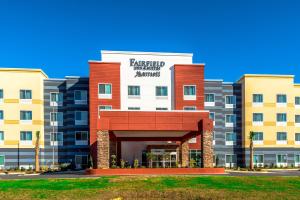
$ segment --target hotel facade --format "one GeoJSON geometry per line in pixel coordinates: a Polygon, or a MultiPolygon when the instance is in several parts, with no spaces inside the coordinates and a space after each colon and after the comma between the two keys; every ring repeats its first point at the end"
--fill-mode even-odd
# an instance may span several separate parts
{"type": "Polygon", "coordinates": [[[68,76],[62,79],[49,78],[42,70],[0,68],[0,168],[27,168],[34,167],[34,150],[37,130],[40,132],[40,164],[47,166],[69,163],[76,168],[84,168],[90,166],[97,168],[109,168],[115,160],[117,165],[133,165],[136,161],[140,166],[163,167],[240,167],[249,166],[250,131],[254,131],[254,165],[258,167],[291,166],[300,167],[300,85],[294,83],[294,75],[244,75],[234,83],[225,82],[221,79],[215,80],[204,78],[204,64],[193,63],[193,55],[185,53],[166,53],[111,51],[101,51],[101,60],[89,60],[90,77],[75,77],[68,76]]]}

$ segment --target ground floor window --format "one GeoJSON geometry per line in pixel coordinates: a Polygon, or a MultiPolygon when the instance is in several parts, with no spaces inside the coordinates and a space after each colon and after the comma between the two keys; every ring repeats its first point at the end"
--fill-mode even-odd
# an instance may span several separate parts
{"type": "Polygon", "coordinates": [[[202,155],[201,150],[189,150],[189,161],[191,165],[193,161],[195,163],[195,167],[201,167],[202,155]]]}
{"type": "Polygon", "coordinates": [[[254,155],[253,160],[254,165],[258,167],[263,167],[264,163],[264,155],[254,155]]]}
{"type": "Polygon", "coordinates": [[[5,160],[5,156],[4,155],[0,155],[0,168],[3,168],[4,166],[5,160]]]}
{"type": "Polygon", "coordinates": [[[88,164],[88,156],[86,155],[75,155],[75,162],[76,168],[86,168],[88,164]]]}
{"type": "Polygon", "coordinates": [[[295,161],[296,167],[299,167],[300,165],[300,153],[299,155],[295,155],[295,161]]]}
{"type": "Polygon", "coordinates": [[[234,167],[236,166],[236,164],[237,160],[236,155],[232,154],[228,154],[225,156],[226,166],[227,167],[231,167],[229,168],[234,167]]]}
{"type": "Polygon", "coordinates": [[[287,166],[287,155],[285,154],[280,154],[278,155],[277,155],[276,159],[277,165],[278,167],[282,167],[287,166]]]}

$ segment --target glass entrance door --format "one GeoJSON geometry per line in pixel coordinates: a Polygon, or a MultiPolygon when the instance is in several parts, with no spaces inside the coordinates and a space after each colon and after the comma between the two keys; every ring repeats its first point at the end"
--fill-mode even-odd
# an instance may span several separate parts
{"type": "Polygon", "coordinates": [[[152,149],[151,152],[153,155],[152,163],[152,167],[157,168],[165,168],[176,167],[177,159],[177,152],[174,150],[156,149],[152,149]]]}

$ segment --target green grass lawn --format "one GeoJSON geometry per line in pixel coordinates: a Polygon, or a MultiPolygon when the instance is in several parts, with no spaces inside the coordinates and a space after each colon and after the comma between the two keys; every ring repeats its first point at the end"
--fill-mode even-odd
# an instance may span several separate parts
{"type": "Polygon", "coordinates": [[[217,176],[167,176],[163,177],[155,176],[117,176],[113,177],[92,178],[80,179],[50,179],[28,180],[0,180],[0,199],[20,199],[24,200],[29,199],[70,199],[74,200],[79,199],[112,199],[116,198],[123,199],[300,199],[300,177],[239,177],[217,176]]]}

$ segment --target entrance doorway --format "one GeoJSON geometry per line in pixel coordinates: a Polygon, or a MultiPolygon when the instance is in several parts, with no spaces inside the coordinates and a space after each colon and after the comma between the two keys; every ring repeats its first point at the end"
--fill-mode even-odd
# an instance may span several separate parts
{"type": "Polygon", "coordinates": [[[152,159],[152,167],[157,168],[168,168],[177,167],[177,154],[176,150],[162,149],[151,149],[151,152],[153,156],[152,159]]]}

